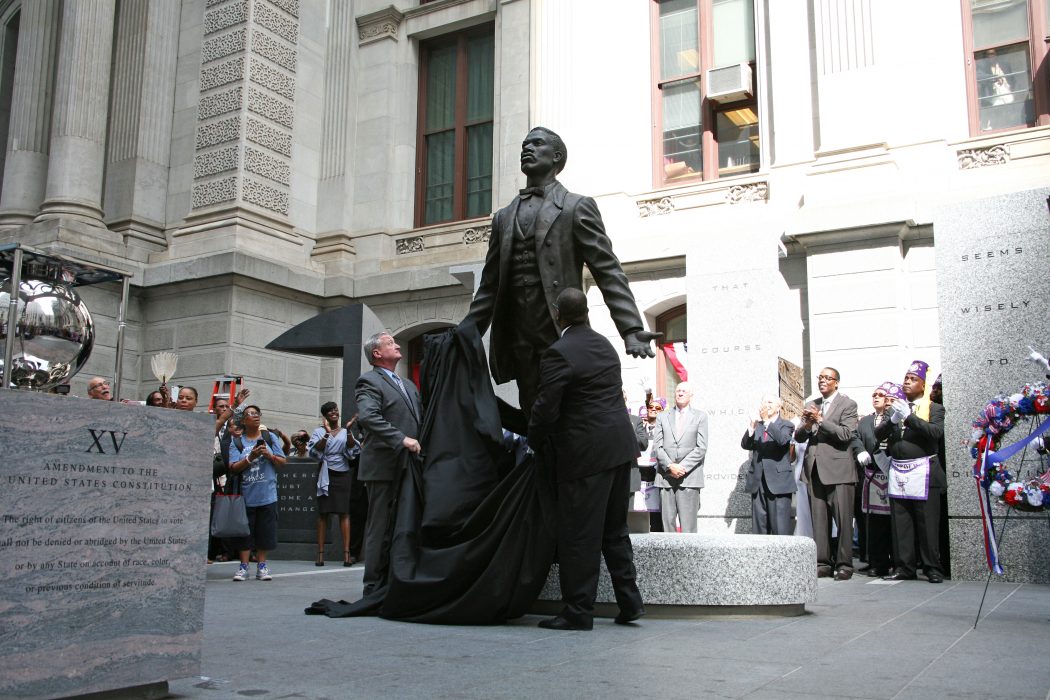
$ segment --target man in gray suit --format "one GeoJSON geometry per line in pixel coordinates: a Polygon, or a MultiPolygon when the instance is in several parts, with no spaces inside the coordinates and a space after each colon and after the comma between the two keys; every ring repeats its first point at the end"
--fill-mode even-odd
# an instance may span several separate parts
{"type": "Polygon", "coordinates": [[[657,472],[655,485],[660,488],[662,520],[665,532],[676,532],[676,518],[683,533],[697,533],[697,518],[700,502],[700,490],[704,485],[703,467],[708,437],[708,420],[706,414],[689,406],[694,392],[688,382],[680,382],[675,389],[675,409],[661,412],[653,432],[653,449],[657,457],[657,472]]]}
{"type": "Polygon", "coordinates": [[[364,436],[359,465],[359,478],[367,484],[369,500],[365,537],[364,595],[368,595],[385,578],[389,552],[383,548],[384,537],[390,525],[396,496],[397,478],[410,454],[420,455],[421,447],[418,438],[422,421],[422,408],[417,389],[411,381],[405,382],[394,371],[401,356],[400,348],[388,331],[372,335],[364,346],[364,354],[374,368],[359,377],[355,389],[359,425],[364,436]]]}
{"type": "Polygon", "coordinates": [[[605,231],[602,218],[593,199],[569,192],[556,178],[567,162],[567,148],[559,136],[548,129],[537,126],[524,138],[520,159],[521,170],[527,177],[527,187],[493,217],[490,241],[477,292],[467,315],[483,335],[491,321],[490,356],[491,373],[497,384],[517,380],[521,410],[528,416],[538,390],[540,357],[557,338],[555,299],[565,288],[583,289],[583,266],[587,267],[602,294],[615,326],[625,343],[627,353],[635,357],[655,357],[649,342],[661,334],[646,332],[630,287],[605,231]]]}
{"type": "Polygon", "coordinates": [[[803,408],[802,422],[794,434],[797,443],[808,443],[803,464],[803,480],[809,487],[814,536],[817,548],[817,577],[830,577],[834,571],[835,580],[848,580],[853,576],[852,544],[854,492],[857,478],[851,447],[852,437],[858,423],[856,403],[846,395],[838,393],[840,374],[835,368],[824,367],[818,376],[818,388],[822,396],[803,408]],[[838,528],[838,544],[835,554],[831,552],[831,523],[829,512],[838,528]]]}
{"type": "Polygon", "coordinates": [[[752,419],[741,441],[741,448],[751,451],[745,487],[752,497],[753,534],[789,535],[793,534],[791,510],[792,494],[797,490],[790,455],[790,444],[794,428],[792,423],[780,417],[782,402],[779,397],[765,396],[760,405],[758,415],[752,419]]]}

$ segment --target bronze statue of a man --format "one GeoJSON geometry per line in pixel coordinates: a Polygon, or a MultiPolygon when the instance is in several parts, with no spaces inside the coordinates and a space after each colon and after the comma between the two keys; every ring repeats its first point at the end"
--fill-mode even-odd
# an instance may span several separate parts
{"type": "Polygon", "coordinates": [[[520,162],[528,184],[512,202],[495,214],[480,284],[467,316],[483,334],[491,322],[490,357],[491,373],[498,384],[516,379],[521,407],[528,416],[537,393],[541,355],[558,336],[554,309],[557,296],[566,287],[583,288],[583,265],[588,268],[605,301],[615,325],[624,340],[627,353],[637,357],[654,357],[650,342],[661,334],[645,331],[633,294],[606,232],[594,199],[569,192],[556,178],[567,162],[567,148],[556,132],[537,126],[523,140],[520,162]]]}

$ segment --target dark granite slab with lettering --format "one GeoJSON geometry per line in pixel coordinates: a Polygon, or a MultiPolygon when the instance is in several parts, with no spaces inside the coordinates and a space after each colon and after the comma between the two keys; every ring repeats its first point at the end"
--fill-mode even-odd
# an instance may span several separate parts
{"type": "MultiPolygon", "coordinates": [[[[997,394],[1018,392],[1026,383],[1045,380],[1045,372],[1025,360],[1030,344],[1045,354],[1050,353],[1050,277],[1047,272],[1050,255],[1050,214],[1047,200],[1050,190],[1045,188],[945,206],[937,212],[934,221],[946,416],[945,433],[953,578],[983,579],[987,574],[979,516],[979,501],[972,473],[973,461],[965,444],[970,437],[972,421],[987,402],[997,394]]],[[[1004,535],[1000,553],[1009,580],[1050,583],[1050,532],[1046,514],[1007,513],[1002,507],[992,505],[997,531],[1004,535]]],[[[1046,469],[1037,459],[1007,464],[1015,472],[1023,473],[1046,469]]],[[[1004,447],[1028,432],[1027,423],[1005,436],[1004,447]]]]}
{"type": "Polygon", "coordinates": [[[0,544],[0,698],[44,698],[109,691],[199,674],[203,622],[213,422],[209,415],[17,391],[0,391],[0,544]]]}

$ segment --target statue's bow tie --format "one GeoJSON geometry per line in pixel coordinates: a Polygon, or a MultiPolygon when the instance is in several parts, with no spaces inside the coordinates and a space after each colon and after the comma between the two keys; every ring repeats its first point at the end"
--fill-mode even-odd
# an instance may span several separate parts
{"type": "Polygon", "coordinates": [[[528,198],[534,195],[541,198],[545,196],[545,191],[543,187],[537,187],[527,187],[519,191],[520,197],[524,198],[528,198]]]}

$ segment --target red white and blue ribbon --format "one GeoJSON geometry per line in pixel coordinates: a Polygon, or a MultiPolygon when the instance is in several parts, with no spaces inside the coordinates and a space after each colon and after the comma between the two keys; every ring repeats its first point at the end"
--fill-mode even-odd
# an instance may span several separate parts
{"type": "Polygon", "coordinates": [[[980,458],[980,468],[974,470],[975,482],[981,511],[982,529],[988,569],[1000,577],[1004,572],[999,560],[996,536],[991,515],[991,505],[988,490],[982,487],[981,483],[985,475],[986,468],[989,452],[986,445],[983,453],[980,458]]]}
{"type": "Polygon", "coordinates": [[[668,361],[674,369],[680,381],[688,381],[688,375],[687,365],[688,361],[687,348],[685,343],[677,342],[679,343],[668,343],[663,345],[663,350],[668,361]]]}

